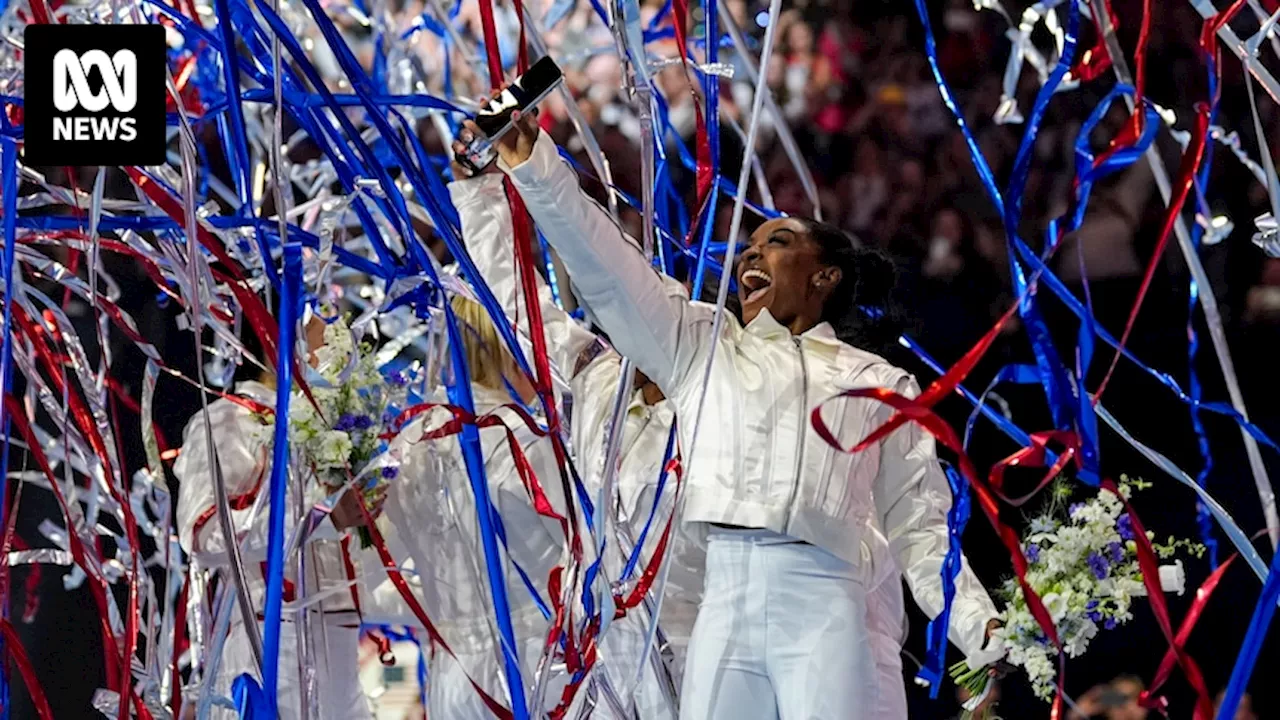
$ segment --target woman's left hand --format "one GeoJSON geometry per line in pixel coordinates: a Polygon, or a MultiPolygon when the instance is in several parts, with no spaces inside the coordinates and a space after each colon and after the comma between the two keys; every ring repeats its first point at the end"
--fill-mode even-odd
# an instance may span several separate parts
{"type": "Polygon", "coordinates": [[[357,490],[349,490],[341,496],[329,515],[337,529],[343,530],[365,525],[365,515],[360,505],[361,501],[357,490]]]}
{"type": "Polygon", "coordinates": [[[371,494],[366,503],[367,512],[361,507],[362,493],[357,490],[349,490],[341,497],[330,514],[335,526],[339,529],[346,529],[367,526],[370,518],[376,520],[382,513],[387,496],[388,487],[383,485],[376,488],[371,494]]]}
{"type": "MultiPolygon", "coordinates": [[[[998,660],[988,668],[988,675],[993,678],[999,679],[1010,673],[1015,667],[1002,660],[998,660]]],[[[985,638],[989,644],[995,631],[1003,626],[1003,622],[997,618],[993,618],[988,623],[986,627],[985,638]]]]}

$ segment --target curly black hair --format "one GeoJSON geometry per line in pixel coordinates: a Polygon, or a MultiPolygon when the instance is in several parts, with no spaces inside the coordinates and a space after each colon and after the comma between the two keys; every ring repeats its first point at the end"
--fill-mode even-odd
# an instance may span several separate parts
{"type": "Polygon", "coordinates": [[[857,239],[834,225],[811,219],[801,219],[813,240],[822,250],[822,262],[840,268],[843,278],[826,300],[821,320],[831,324],[838,338],[850,345],[894,361],[901,360],[902,350],[899,339],[907,325],[905,315],[896,298],[898,272],[894,261],[881,250],[866,247],[857,239]]]}

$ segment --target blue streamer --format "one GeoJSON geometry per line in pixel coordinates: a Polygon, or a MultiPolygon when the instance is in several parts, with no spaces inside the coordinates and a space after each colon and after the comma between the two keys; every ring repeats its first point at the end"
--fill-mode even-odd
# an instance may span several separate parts
{"type": "Polygon", "coordinates": [[[964,137],[977,171],[984,187],[1002,218],[1005,216],[1004,203],[992,173],[981,152],[962,114],[951,90],[942,73],[938,62],[936,41],[932,28],[925,0],[913,0],[924,30],[926,58],[944,103],[953,115],[964,137]]]}
{"type": "MultiPolygon", "coordinates": [[[[710,243],[715,223],[715,209],[720,189],[719,183],[714,183],[707,198],[707,207],[701,210],[701,237],[697,254],[697,261],[691,297],[700,297],[705,280],[709,262],[709,254],[707,250],[710,243]]],[[[731,268],[727,269],[731,273],[731,268]]]]}
{"type": "MultiPolygon", "coordinates": [[[[991,172],[963,118],[937,63],[936,44],[923,0],[915,0],[917,10],[925,29],[927,58],[944,101],[963,133],[974,164],[993,202],[1004,217],[1004,203],[994,183],[991,172]]],[[[1095,323],[1091,323],[1093,335],[1101,339],[1171,390],[1184,403],[1229,417],[1260,442],[1275,450],[1280,448],[1255,425],[1244,418],[1232,407],[1219,403],[1202,403],[1186,395],[1176,381],[1166,373],[1155,370],[1138,360],[1128,348],[1121,348],[1113,336],[1095,323]]],[[[1143,135],[1133,147],[1120,149],[1097,168],[1077,162],[1078,182],[1083,186],[1131,164],[1145,151],[1159,126],[1160,119],[1149,106],[1143,135]]],[[[1023,262],[1027,263],[1043,285],[1051,290],[1083,322],[1089,313],[1040,258],[1014,233],[1008,233],[1010,242],[1023,262]]],[[[1093,160],[1087,148],[1088,129],[1097,124],[1105,107],[1099,105],[1077,137],[1077,156],[1083,154],[1093,160]]],[[[1131,88],[1117,86],[1106,98],[1104,106],[1122,92],[1132,92],[1131,88]]],[[[1083,217],[1084,203],[1078,199],[1075,217],[1075,225],[1083,217]]],[[[1088,196],[1080,192],[1080,199],[1088,196]]]]}
{"type": "MultiPolygon", "coordinates": [[[[7,487],[11,430],[11,419],[2,401],[9,394],[12,383],[12,360],[13,346],[12,305],[16,297],[13,284],[16,255],[17,184],[16,178],[17,150],[16,143],[8,138],[0,141],[0,189],[3,193],[3,224],[4,242],[3,265],[4,294],[3,301],[3,323],[4,335],[0,352],[0,415],[3,419],[4,452],[0,462],[0,518],[7,518],[6,509],[7,487]]],[[[10,710],[8,677],[6,663],[0,663],[0,718],[7,720],[10,710]]],[[[0,638],[0,657],[6,657],[3,638],[0,638]]],[[[8,603],[0,611],[0,617],[8,618],[8,603]]]]}
{"type": "Polygon", "coordinates": [[[1280,553],[1276,553],[1273,558],[1269,573],[1263,587],[1250,622],[1249,628],[1243,641],[1227,688],[1218,711],[1217,720],[1232,720],[1244,694],[1263,644],[1266,639],[1268,628],[1276,611],[1277,603],[1280,598],[1280,553]]]}
{"type": "Polygon", "coordinates": [[[677,423],[673,422],[668,437],[653,501],[645,525],[636,540],[625,567],[619,579],[620,582],[625,582],[633,575],[641,557],[641,553],[655,519],[662,495],[665,488],[668,476],[668,465],[673,453],[675,440],[677,436],[677,423]]]}
{"type": "Polygon", "coordinates": [[[944,603],[941,613],[929,623],[927,631],[927,657],[916,677],[929,684],[930,699],[936,699],[944,676],[949,623],[955,592],[955,580],[963,566],[961,539],[970,515],[970,501],[967,481],[948,463],[941,463],[954,499],[948,514],[949,545],[942,567],[942,583],[944,603]]]}
{"type": "MultiPolygon", "coordinates": [[[[249,157],[243,110],[237,91],[240,85],[240,64],[235,42],[236,33],[232,22],[228,0],[215,0],[214,5],[218,21],[218,29],[223,42],[222,64],[227,95],[235,97],[228,104],[229,115],[218,117],[219,128],[225,131],[218,133],[223,140],[224,152],[231,170],[240,204],[237,213],[243,217],[255,214],[250,196],[249,157]]],[[[278,277],[266,242],[260,233],[254,233],[267,276],[273,285],[278,285],[278,277]]],[[[285,208],[276,208],[277,213],[283,213],[285,208]]]]}
{"type": "Polygon", "coordinates": [[[543,264],[547,278],[547,283],[550,289],[553,301],[557,307],[563,309],[564,305],[561,294],[558,277],[550,246],[540,229],[535,228],[536,235],[543,264]]]}
{"type": "Polygon", "coordinates": [[[495,532],[510,562],[511,566],[517,573],[543,617],[548,620],[552,618],[552,612],[525,570],[511,558],[507,534],[499,510],[491,504],[489,510],[494,526],[495,532]]]}
{"type": "MultiPolygon", "coordinates": [[[[1097,483],[1096,427],[1093,436],[1089,436],[1086,427],[1082,427],[1081,416],[1089,400],[1083,389],[1084,377],[1078,378],[1081,389],[1073,401],[1069,389],[1071,385],[1045,322],[1035,303],[1035,288],[1028,289],[1027,280],[1013,250],[1009,254],[1015,293],[1023,299],[1019,306],[1019,314],[1030,339],[1055,425],[1058,429],[1078,428],[1081,444],[1081,457],[1092,476],[1092,485],[1097,483]]],[[[1068,18],[1063,52],[1050,77],[1040,89],[1027,122],[1027,128],[1020,143],[1005,198],[1003,217],[1009,244],[1017,239],[1021,216],[1022,197],[1032,160],[1034,145],[1049,102],[1071,66],[1076,51],[1079,14],[1077,4],[1068,2],[1068,18]]],[[[1082,357],[1086,370],[1088,358],[1082,357]]]]}
{"type": "Polygon", "coordinates": [[[284,266],[282,279],[277,356],[277,388],[271,477],[269,483],[269,516],[266,579],[267,584],[264,598],[263,661],[262,673],[264,698],[270,718],[278,715],[277,697],[284,574],[284,547],[286,488],[289,457],[289,407],[291,394],[295,339],[302,288],[302,247],[294,242],[286,242],[283,249],[284,266]]]}
{"type": "MultiPolygon", "coordinates": [[[[1199,287],[1193,275],[1188,284],[1187,334],[1188,338],[1188,389],[1191,397],[1197,404],[1203,395],[1196,362],[1199,349],[1199,337],[1195,327],[1195,310],[1199,301],[1199,287]]],[[[1190,409],[1191,419],[1203,465],[1195,478],[1197,483],[1204,489],[1214,466],[1211,448],[1197,405],[1193,404],[1190,409]]],[[[1205,199],[1204,190],[1208,187],[1216,143],[1208,142],[1205,148],[1201,166],[1196,177],[1197,201],[1198,212],[1207,219],[1212,217],[1212,211],[1205,199]]],[[[1219,566],[1218,543],[1213,536],[1213,527],[1209,510],[1203,503],[1197,502],[1197,524],[1201,541],[1207,549],[1211,567],[1216,570],[1219,566]]],[[[1207,53],[1208,87],[1210,102],[1210,126],[1216,124],[1221,100],[1215,56],[1207,53]]],[[[1197,254],[1201,252],[1204,227],[1198,222],[1192,225],[1191,244],[1197,254]]]]}
{"type": "Polygon", "coordinates": [[[239,716],[240,720],[271,720],[276,717],[274,709],[268,705],[263,690],[252,676],[248,674],[240,674],[232,683],[232,694],[239,716]]]}
{"type": "MultiPolygon", "coordinates": [[[[440,231],[445,243],[456,257],[466,258],[458,253],[456,213],[438,176],[433,171],[439,163],[422,148],[410,123],[390,106],[424,107],[451,113],[458,111],[453,106],[430,96],[389,96],[385,88],[385,58],[381,50],[381,34],[377,39],[372,86],[368,75],[349,64],[350,52],[336,32],[330,33],[331,25],[310,1],[308,5],[355,87],[355,95],[336,96],[326,92],[309,93],[304,91],[305,84],[295,80],[294,71],[285,67],[286,109],[302,128],[312,136],[333,165],[344,188],[351,192],[360,177],[376,177],[388,197],[361,196],[353,206],[378,257],[378,262],[372,262],[335,247],[339,262],[387,281],[421,273],[435,281],[435,271],[421,244],[415,241],[405,199],[398,189],[384,182],[387,167],[401,168],[440,231]],[[381,136],[371,146],[363,142],[348,122],[341,130],[333,128],[325,112],[331,112],[342,121],[344,114],[337,109],[345,107],[363,107],[381,136]],[[382,243],[380,232],[366,203],[371,203],[392,222],[410,249],[408,258],[397,260],[382,243]],[[389,116],[398,117],[403,133],[394,132],[389,116]],[[411,149],[407,151],[395,138],[401,133],[411,149]]],[[[713,257],[724,251],[724,243],[711,243],[718,192],[734,197],[738,190],[718,172],[719,144],[718,92],[719,78],[700,73],[708,110],[708,139],[712,146],[716,181],[707,206],[701,209],[695,224],[701,235],[701,241],[695,248],[685,247],[681,240],[687,236],[689,224],[688,212],[665,173],[667,160],[662,143],[657,144],[659,174],[655,177],[656,213],[662,228],[675,228],[675,234],[663,229],[663,241],[657,244],[657,263],[672,270],[678,257],[697,257],[696,281],[700,290],[707,271],[716,272],[723,270],[713,257]]],[[[1089,457],[1088,447],[1096,447],[1096,423],[1083,382],[1093,354],[1094,338],[1100,338],[1114,347],[1115,343],[1104,329],[1096,328],[1088,306],[1081,312],[1076,304],[1068,303],[1081,319],[1075,359],[1076,378],[1068,379],[1062,364],[1045,333],[1032,332],[1038,362],[1048,369],[1043,375],[1057,425],[1076,425],[1082,439],[1082,457],[1089,457]]],[[[247,161],[238,165],[239,149],[246,147],[236,133],[243,134],[243,122],[234,122],[242,102],[271,102],[270,93],[264,90],[237,92],[233,83],[227,82],[226,92],[205,92],[206,87],[216,88],[216,71],[212,83],[206,76],[212,64],[201,62],[195,77],[206,84],[201,91],[208,104],[205,116],[197,122],[218,122],[221,127],[220,136],[239,191],[242,177],[247,177],[247,161]]],[[[259,38],[260,30],[243,0],[219,0],[219,30],[229,30],[233,25],[246,27],[242,40],[255,61],[246,63],[243,72],[266,86],[271,78],[260,61],[266,48],[259,38]],[[227,13],[233,20],[225,23],[227,13]]],[[[1191,396],[1184,394],[1166,374],[1150,369],[1126,351],[1125,356],[1170,388],[1190,406],[1197,435],[1201,439],[1206,461],[1202,476],[1207,476],[1211,463],[1198,415],[1201,410],[1223,413],[1240,423],[1254,436],[1265,438],[1256,427],[1246,424],[1229,406],[1202,403],[1193,362],[1190,382],[1191,396]]],[[[224,53],[223,69],[238,63],[235,41],[225,36],[220,38],[176,17],[175,22],[185,37],[195,37],[207,41],[206,53],[224,53]]],[[[1061,297],[1065,289],[1018,237],[1010,237],[1011,258],[1020,258],[1027,268],[1040,274],[1043,285],[1061,297]]],[[[1008,189],[1010,206],[1005,208],[985,163],[979,162],[979,172],[1003,217],[1017,219],[1023,186],[1016,171],[1008,189]]],[[[951,100],[950,91],[943,82],[936,63],[933,35],[921,0],[915,3],[925,25],[930,63],[946,103],[956,114],[972,153],[978,158],[976,144],[951,100]]],[[[211,218],[210,225],[221,228],[252,227],[260,248],[282,241],[270,223],[243,218],[211,218]]],[[[506,544],[505,530],[491,503],[479,504],[483,490],[477,492],[477,505],[482,533],[486,542],[486,557],[493,582],[488,543],[493,537],[506,544]],[[492,527],[486,531],[486,515],[492,527]],[[481,507],[489,508],[489,512],[479,511],[481,507]]],[[[1090,164],[1077,164],[1085,182],[1081,197],[1087,198],[1089,183],[1106,174],[1125,167],[1141,154],[1121,151],[1095,170],[1090,164]]],[[[150,227],[157,230],[178,232],[182,229],[166,218],[141,217],[137,218],[103,218],[101,229],[150,227]]],[[[664,124],[659,136],[672,136],[680,163],[691,170],[697,166],[692,154],[671,127],[661,94],[656,96],[659,120],[664,124]]],[[[71,226],[75,218],[60,218],[44,226],[45,218],[13,218],[11,212],[6,212],[6,262],[13,247],[11,227],[42,227],[71,226]]],[[[1003,430],[1025,445],[1027,436],[1009,421],[985,406],[986,392],[980,400],[960,388],[976,405],[975,414],[970,420],[971,428],[978,411],[992,419],[1003,430]]],[[[1024,179],[1030,160],[1022,151],[1030,145],[1042,119],[1042,98],[1046,103],[1051,90],[1043,89],[1036,105],[1041,113],[1034,112],[1019,153],[1019,165],[1024,179]]],[[[487,301],[491,296],[467,260],[463,260],[463,274],[475,284],[487,311],[495,318],[501,317],[487,301]]],[[[318,247],[318,238],[290,226],[285,242],[286,250],[290,244],[318,247]]],[[[626,576],[634,572],[641,548],[654,520],[657,499],[638,543],[628,559],[626,576]]],[[[505,324],[495,323],[513,352],[523,371],[531,375],[518,346],[505,324]]],[[[714,0],[706,8],[706,38],[718,37],[714,0]]],[[[668,0],[646,30],[646,41],[662,33],[657,26],[659,19],[670,11],[671,4],[668,0]]],[[[299,72],[314,82],[314,71],[303,55],[294,52],[296,42],[290,52],[299,65],[299,72]]],[[[1001,373],[1002,381],[1019,382],[1027,377],[1025,367],[1001,373]]],[[[589,498],[574,468],[570,464],[575,489],[584,505],[589,505],[589,498]]],[[[449,40],[442,25],[424,16],[422,27],[449,40]]],[[[464,453],[473,490],[477,490],[477,473],[464,441],[464,453]]],[[[455,399],[455,392],[469,397],[469,382],[462,387],[449,387],[450,400],[463,407],[470,407],[467,403],[455,399]]],[[[1068,39],[1071,49],[1064,57],[1074,51],[1076,14],[1072,3],[1068,39]]],[[[289,39],[277,17],[271,16],[267,23],[287,44],[289,39]]],[[[407,302],[418,302],[420,313],[428,302],[429,292],[407,296],[407,302]]],[[[719,43],[709,41],[706,45],[707,62],[717,59],[719,43]]],[[[21,138],[21,128],[10,128],[5,119],[5,138],[21,138]]],[[[508,676],[514,651],[504,636],[504,656],[508,661],[508,676]]],[[[1077,227],[1084,210],[1084,202],[1077,202],[1074,220],[1077,227]]],[[[1016,277],[1025,282],[1018,259],[1012,259],[1016,277]]],[[[1054,243],[1059,235],[1056,222],[1050,228],[1050,244],[1054,243]]],[[[495,595],[500,633],[504,614],[495,595]]],[[[941,645],[945,646],[946,619],[941,618],[941,645]]],[[[522,578],[537,600],[537,591],[521,570],[522,578]]],[[[167,14],[157,0],[148,0],[158,13],[167,14]]],[[[1035,313],[1034,298],[1027,297],[1027,311],[1035,313]]],[[[207,179],[202,177],[200,193],[208,193],[207,179]]],[[[770,212],[747,203],[755,211],[768,217],[770,212]]],[[[1010,236],[1016,235],[1017,222],[1009,222],[1010,236]]],[[[1151,137],[1159,125],[1157,121],[1148,123],[1151,137]]],[[[931,623],[930,630],[931,654],[936,631],[931,623]]],[[[658,492],[660,498],[665,478],[665,470],[659,481],[658,492]]],[[[957,535],[947,559],[954,552],[958,555],[957,535]]],[[[1060,78],[1055,70],[1055,79],[1045,87],[1056,87],[1060,78]]],[[[594,0],[593,7],[603,16],[603,8],[594,0]]],[[[485,487],[482,465],[479,470],[481,487],[485,487]]],[[[1193,282],[1191,299],[1194,304],[1197,291],[1193,282]]],[[[449,15],[456,17],[458,6],[456,2],[449,15]]],[[[500,47],[505,60],[510,47],[500,47]]],[[[252,695],[251,688],[243,689],[246,699],[252,695]]],[[[242,200],[240,210],[242,216],[248,204],[242,200]]],[[[275,682],[270,682],[270,692],[274,698],[275,682]]],[[[446,302],[445,317],[452,319],[446,302]]],[[[6,273],[11,272],[11,261],[6,263],[6,273]]],[[[6,203],[11,196],[6,183],[6,203]]],[[[1194,334],[1191,357],[1196,351],[1194,334]]],[[[322,90],[324,83],[311,83],[322,90]]],[[[591,574],[599,569],[594,566],[587,571],[591,574]]],[[[1207,176],[1208,162],[1201,171],[1207,176]]],[[[5,142],[5,150],[9,150],[12,143],[5,142]]],[[[1096,467],[1096,455],[1089,463],[1096,467]]],[[[9,350],[6,337],[6,363],[9,350]]],[[[950,600],[943,612],[949,612],[950,600]]],[[[451,340],[455,338],[450,324],[451,340]]],[[[1275,443],[1265,440],[1273,449],[1275,443]]],[[[592,516],[589,511],[586,515],[589,522],[592,516]]],[[[0,496],[0,511],[4,499],[0,496]]],[[[634,199],[625,198],[634,205],[634,199]]],[[[238,79],[237,71],[231,73],[238,79]]]]}
{"type": "MultiPolygon", "coordinates": [[[[528,717],[510,611],[491,514],[483,510],[491,505],[477,430],[473,423],[463,426],[459,441],[477,503],[477,515],[491,593],[493,599],[514,716],[520,720],[528,717]]],[[[369,119],[384,137],[394,137],[395,133],[386,119],[376,110],[360,66],[324,12],[314,0],[303,0],[369,113],[369,119]]],[[[432,192],[421,171],[415,168],[401,147],[393,143],[390,147],[404,170],[404,174],[436,224],[437,230],[469,278],[481,277],[461,248],[455,227],[448,223],[442,207],[449,205],[432,192]]],[[[454,369],[453,384],[447,387],[449,402],[474,415],[474,406],[456,322],[448,304],[443,304],[454,369]]],[[[278,16],[264,8],[261,12],[306,74],[315,73],[294,41],[286,37],[288,30],[278,16]]],[[[374,172],[399,215],[391,216],[397,221],[410,218],[403,197],[382,168],[372,167],[374,172]]],[[[528,367],[508,323],[495,320],[495,324],[524,372],[528,373],[528,367]]],[[[503,318],[501,308],[483,283],[476,282],[477,295],[493,318],[503,318]]],[[[431,262],[420,243],[407,242],[411,257],[438,282],[431,262]]],[[[358,152],[370,162],[368,151],[346,118],[339,113],[338,118],[358,152]]]]}
{"type": "MultiPolygon", "coordinates": [[[[718,180],[720,176],[720,129],[719,106],[720,76],[710,73],[700,73],[707,106],[705,119],[712,174],[718,180]]],[[[704,0],[703,12],[705,25],[704,37],[711,38],[719,36],[718,0],[704,0]]],[[[719,62],[719,43],[709,42],[706,47],[706,61],[708,65],[714,65],[719,62]]],[[[710,211],[714,217],[714,203],[710,211]]],[[[681,48],[682,52],[688,52],[686,48],[681,48]]]]}
{"type": "MultiPolygon", "coordinates": [[[[1011,364],[1001,368],[979,398],[968,397],[975,406],[967,421],[962,446],[967,452],[975,423],[979,414],[989,410],[986,405],[986,399],[998,386],[1005,383],[1024,384],[1040,384],[1037,365],[1011,364]]],[[[1020,436],[1015,438],[1023,446],[1030,445],[1030,437],[1018,430],[1020,436]]],[[[913,342],[908,347],[920,357],[924,357],[922,349],[913,342]]],[[[931,363],[931,367],[941,375],[945,373],[945,369],[931,363]]],[[[1010,428],[1017,430],[1003,415],[998,418],[1008,424],[1010,428]]]]}

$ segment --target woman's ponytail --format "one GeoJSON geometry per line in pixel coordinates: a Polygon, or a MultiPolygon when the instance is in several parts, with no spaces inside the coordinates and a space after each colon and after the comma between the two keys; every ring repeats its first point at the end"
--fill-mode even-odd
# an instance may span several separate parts
{"type": "Polygon", "coordinates": [[[898,272],[894,261],[880,250],[864,247],[859,240],[834,225],[807,219],[806,225],[811,237],[822,249],[824,262],[840,268],[843,279],[826,300],[822,320],[831,324],[837,336],[844,342],[860,349],[880,355],[893,362],[901,359],[902,349],[898,340],[905,327],[905,316],[896,299],[898,272]]]}

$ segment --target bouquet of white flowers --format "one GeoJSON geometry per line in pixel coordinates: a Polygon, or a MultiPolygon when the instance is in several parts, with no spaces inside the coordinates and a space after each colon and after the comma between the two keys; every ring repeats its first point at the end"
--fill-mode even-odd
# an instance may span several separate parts
{"type": "MultiPolygon", "coordinates": [[[[397,477],[398,467],[374,459],[388,458],[382,436],[388,432],[407,402],[410,377],[406,372],[383,374],[376,364],[373,345],[358,342],[347,322],[339,318],[327,324],[324,333],[324,346],[315,351],[317,361],[315,371],[321,381],[310,383],[310,397],[296,389],[291,402],[289,425],[291,453],[298,466],[316,479],[316,491],[328,496],[352,480],[362,493],[362,500],[370,501],[384,483],[397,477]]],[[[363,548],[373,543],[367,529],[361,526],[358,530],[363,548]]],[[[271,432],[273,418],[264,418],[264,430],[271,432]]]]}
{"type": "MultiPolygon", "coordinates": [[[[1147,594],[1138,560],[1132,521],[1119,497],[1104,489],[1087,501],[1065,506],[1073,490],[1061,480],[1052,487],[1052,499],[1044,512],[1032,519],[1021,546],[1029,565],[1025,581],[1039,595],[1052,620],[1067,657],[1081,656],[1100,629],[1110,630],[1131,620],[1133,599],[1147,594]]],[[[1004,626],[993,632],[993,639],[1007,651],[1006,662],[1027,672],[1036,695],[1049,702],[1055,694],[1056,652],[1029,609],[1020,584],[1012,578],[1005,582],[1002,593],[1007,604],[1000,618],[1004,626]]],[[[970,693],[964,717],[972,717],[971,712],[983,699],[989,676],[986,668],[970,669],[963,661],[950,669],[954,681],[970,693]]],[[[1161,586],[1167,592],[1184,592],[1185,576],[1180,560],[1160,567],[1161,586]]],[[[1152,544],[1159,558],[1170,559],[1180,548],[1199,558],[1205,550],[1202,545],[1172,538],[1165,544],[1152,544]]],[[[1117,489],[1126,500],[1134,489],[1149,487],[1148,483],[1122,476],[1117,489]]],[[[1148,539],[1154,539],[1154,533],[1147,532],[1148,539]]]]}

